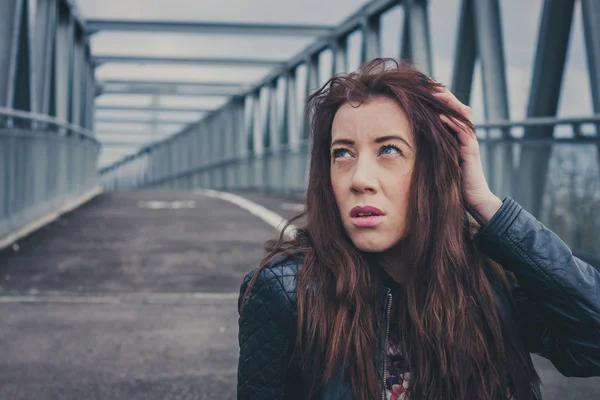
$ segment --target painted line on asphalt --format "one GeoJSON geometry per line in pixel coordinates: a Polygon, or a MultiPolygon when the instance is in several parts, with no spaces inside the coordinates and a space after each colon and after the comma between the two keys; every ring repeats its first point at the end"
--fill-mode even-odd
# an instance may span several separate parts
{"type": "Polygon", "coordinates": [[[6,295],[0,295],[0,303],[66,303],[89,304],[113,304],[132,303],[155,304],[194,303],[207,300],[228,301],[237,300],[239,296],[239,292],[219,293],[199,293],[147,293],[143,294],[139,293],[115,294],[96,294],[90,295],[71,293],[45,293],[25,295],[24,294],[6,295]]]}
{"type": "MultiPolygon", "coordinates": [[[[261,219],[268,224],[277,229],[280,234],[288,220],[280,215],[260,205],[240,196],[227,192],[217,191],[209,189],[198,189],[193,192],[206,196],[226,201],[236,205],[261,219]]],[[[298,229],[295,225],[291,224],[285,232],[286,236],[291,237],[293,236],[293,232],[298,229]]]]}
{"type": "Polygon", "coordinates": [[[289,203],[285,202],[280,205],[280,208],[284,210],[297,212],[301,212],[305,209],[305,205],[301,203],[289,203]]]}

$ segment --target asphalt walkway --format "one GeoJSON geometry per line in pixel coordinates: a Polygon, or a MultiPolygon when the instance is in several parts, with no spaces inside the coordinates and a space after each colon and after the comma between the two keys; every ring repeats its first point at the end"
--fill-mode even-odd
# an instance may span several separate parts
{"type": "MultiPolygon", "coordinates": [[[[237,296],[242,277],[261,260],[264,242],[277,236],[277,230],[264,219],[235,204],[197,192],[149,190],[103,194],[6,250],[0,254],[0,399],[19,400],[120,400],[235,399],[237,356],[237,296]]],[[[547,361],[535,358],[544,382],[544,400],[587,400],[600,398],[600,379],[568,379],[560,376],[547,361]]],[[[253,193],[237,194],[286,218],[290,218],[302,210],[301,199],[253,193]]]]}

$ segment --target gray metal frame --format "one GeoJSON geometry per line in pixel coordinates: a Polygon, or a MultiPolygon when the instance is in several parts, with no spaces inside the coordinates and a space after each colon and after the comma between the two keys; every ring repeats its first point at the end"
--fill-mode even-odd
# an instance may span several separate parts
{"type": "Polygon", "coordinates": [[[5,0],[0,3],[0,193],[0,241],[43,215],[57,210],[98,186],[96,166],[100,145],[93,135],[94,70],[87,38],[76,9],[70,0],[37,0],[34,16],[30,9],[31,0],[5,0]]]}
{"type": "MultiPolygon", "coordinates": [[[[148,146],[101,171],[103,184],[110,190],[147,186],[180,188],[255,189],[299,194],[305,190],[310,146],[304,112],[306,95],[317,88],[319,80],[319,56],[325,50],[333,52],[332,74],[346,71],[348,63],[348,36],[358,30],[362,32],[361,60],[365,61],[381,54],[380,20],[383,13],[398,5],[404,8],[405,21],[401,36],[399,54],[413,62],[426,73],[434,74],[429,33],[428,0],[376,0],[368,3],[357,12],[292,58],[273,70],[263,79],[236,96],[221,108],[207,114],[201,121],[162,141],[148,146]],[[304,80],[299,82],[298,68],[305,68],[304,80]],[[305,96],[299,100],[296,90],[304,86],[305,96]],[[166,159],[178,159],[178,163],[164,167],[166,159]],[[274,100],[281,95],[284,102],[274,100]]],[[[499,0],[463,0],[456,40],[455,62],[450,87],[463,102],[470,103],[475,63],[481,66],[486,123],[478,126],[488,182],[498,196],[512,195],[534,214],[539,216],[551,147],[560,144],[600,145],[598,134],[590,136],[583,133],[582,126],[599,126],[600,93],[598,72],[600,63],[599,5],[593,0],[582,0],[586,44],[595,115],[582,119],[556,119],[556,106],[562,79],[574,0],[545,0],[532,79],[527,120],[518,122],[510,121],[505,61],[499,0]],[[571,138],[560,138],[553,135],[557,126],[571,128],[571,138]],[[525,130],[522,138],[518,129],[525,130]],[[520,153],[520,161],[513,158],[520,153]]]]}
{"type": "Polygon", "coordinates": [[[322,36],[330,33],[333,27],[318,25],[255,23],[199,22],[167,21],[112,20],[108,19],[87,19],[86,24],[88,33],[91,34],[101,31],[142,32],[163,32],[186,33],[217,34],[242,35],[266,35],[289,36],[322,36]]]}
{"type": "Polygon", "coordinates": [[[96,106],[95,109],[97,111],[141,111],[164,112],[170,112],[193,113],[201,113],[208,112],[214,110],[214,108],[207,108],[185,107],[169,107],[137,106],[96,106]]]}
{"type": "Polygon", "coordinates": [[[164,95],[205,96],[215,96],[226,97],[243,93],[250,86],[241,83],[227,82],[199,82],[187,81],[183,82],[128,80],[105,80],[98,83],[97,88],[97,94],[143,94],[164,95]]]}
{"type": "Polygon", "coordinates": [[[96,55],[94,58],[96,66],[108,63],[135,64],[172,64],[195,65],[237,66],[250,67],[277,67],[282,65],[285,61],[255,58],[240,58],[218,57],[161,57],[139,56],[103,55],[96,55]]]}
{"type": "MultiPolygon", "coordinates": [[[[380,55],[380,19],[382,14],[398,4],[405,8],[405,20],[400,53],[409,58],[429,74],[433,72],[426,0],[378,0],[370,2],[338,26],[330,30],[329,35],[321,37],[279,68],[238,96],[233,96],[231,102],[206,117],[206,127],[210,126],[209,120],[233,108],[233,104],[249,103],[242,111],[245,115],[245,130],[238,133],[246,138],[246,150],[258,158],[274,149],[282,149],[288,146],[296,152],[309,137],[304,117],[305,98],[297,100],[297,68],[302,65],[307,69],[304,83],[306,95],[316,89],[319,81],[319,54],[329,48],[334,54],[333,72],[344,71],[347,64],[347,36],[355,30],[363,31],[361,60],[365,61],[380,55]],[[284,102],[279,113],[273,100],[259,101],[264,96],[276,97],[275,83],[284,84],[284,102]]],[[[451,87],[464,102],[469,103],[475,63],[481,62],[486,119],[491,123],[510,120],[500,16],[498,0],[463,0],[457,42],[457,49],[451,87]]],[[[538,50],[528,116],[555,115],[555,112],[535,111],[537,102],[548,101],[557,97],[568,36],[564,33],[570,30],[573,0],[546,0],[540,29],[538,50]],[[546,77],[550,78],[552,90],[544,85],[546,77]],[[546,53],[553,59],[545,59],[546,53]],[[551,18],[561,18],[557,22],[551,18]],[[558,38],[560,45],[552,37],[558,38]]],[[[489,139],[503,138],[503,144],[486,145],[486,156],[488,179],[493,190],[500,195],[513,194],[535,213],[540,210],[529,199],[521,183],[515,187],[516,176],[528,176],[527,182],[543,182],[544,171],[528,171],[533,166],[540,170],[547,162],[534,161],[529,152],[547,158],[549,151],[525,147],[521,153],[520,171],[514,171],[512,140],[509,129],[499,128],[486,131],[489,139]]],[[[589,11],[586,15],[586,37],[591,72],[597,61],[598,52],[592,43],[597,15],[597,5],[592,0],[584,3],[589,11]]],[[[526,138],[533,137],[535,131],[553,132],[553,127],[527,127],[526,138]]],[[[306,171],[307,161],[305,154],[297,159],[297,169],[306,171]]],[[[543,186],[530,185],[529,189],[535,191],[535,196],[541,196],[543,186]]],[[[597,86],[596,72],[592,72],[592,84],[597,86]]],[[[303,178],[293,178],[294,184],[303,182],[303,178]]],[[[177,140],[177,134],[164,144],[177,140]]],[[[152,152],[153,147],[143,151],[152,152]]],[[[215,93],[201,92],[200,95],[215,93]]]]}
{"type": "Polygon", "coordinates": [[[49,116],[0,107],[0,186],[3,194],[0,198],[0,240],[40,217],[56,210],[91,191],[98,186],[98,178],[96,162],[100,149],[100,144],[90,131],[75,125],[60,121],[49,116]]]}
{"type": "MultiPolygon", "coordinates": [[[[180,132],[154,143],[100,171],[102,183],[106,190],[151,186],[181,188],[255,189],[299,194],[305,190],[309,161],[309,128],[305,117],[306,97],[322,83],[320,59],[324,51],[333,52],[332,74],[348,71],[348,38],[359,30],[362,38],[360,60],[365,61],[381,55],[381,16],[396,6],[403,7],[405,18],[397,54],[414,62],[422,71],[434,75],[427,0],[372,0],[337,26],[160,21],[90,20],[83,23],[71,0],[37,0],[36,15],[31,15],[30,0],[7,0],[0,3],[0,108],[0,187],[10,192],[0,200],[0,234],[42,210],[51,208],[97,183],[91,168],[98,156],[98,141],[90,135],[95,122],[148,123],[151,129],[137,137],[159,137],[159,125],[180,122],[170,118],[161,119],[160,112],[175,111],[207,112],[200,120],[187,125],[180,132]],[[95,59],[90,52],[89,34],[107,30],[206,34],[310,36],[316,40],[288,61],[257,58],[207,57],[173,57],[98,55],[95,59]],[[148,63],[200,65],[229,65],[271,69],[264,78],[251,84],[231,82],[170,82],[113,80],[95,82],[95,67],[104,63],[148,63]],[[97,95],[107,93],[153,95],[150,107],[118,107],[122,110],[151,112],[149,119],[95,118],[93,104],[97,95]],[[160,106],[159,95],[207,96],[229,98],[225,105],[215,110],[160,106]],[[14,216],[27,214],[27,218],[20,220],[14,216]]],[[[594,115],[581,119],[555,119],[562,86],[575,0],[544,0],[525,122],[510,121],[505,59],[499,0],[462,0],[451,88],[461,100],[469,105],[476,62],[481,66],[485,123],[478,127],[488,181],[496,195],[511,195],[536,216],[540,215],[552,149],[568,144],[597,147],[600,165],[600,3],[595,0],[581,0],[585,43],[594,115]],[[572,136],[565,138],[556,136],[557,127],[569,127],[572,136]]],[[[107,149],[139,146],[128,131],[119,133],[118,140],[106,140],[107,149]]],[[[104,106],[97,109],[116,110],[116,106],[104,106]]]]}

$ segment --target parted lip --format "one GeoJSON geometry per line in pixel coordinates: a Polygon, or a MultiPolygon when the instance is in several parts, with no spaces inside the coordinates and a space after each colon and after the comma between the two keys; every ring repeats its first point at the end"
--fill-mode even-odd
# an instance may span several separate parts
{"type": "Polygon", "coordinates": [[[384,213],[376,207],[367,205],[368,206],[357,206],[351,209],[350,214],[351,218],[354,218],[359,217],[359,214],[370,214],[375,216],[379,216],[384,215],[384,213]]]}

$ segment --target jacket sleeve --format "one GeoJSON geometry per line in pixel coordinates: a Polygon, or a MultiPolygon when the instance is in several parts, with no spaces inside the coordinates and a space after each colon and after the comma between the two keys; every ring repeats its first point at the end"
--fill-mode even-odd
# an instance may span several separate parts
{"type": "Polygon", "coordinates": [[[289,398],[287,394],[290,388],[285,381],[291,377],[288,369],[292,348],[295,341],[295,307],[290,299],[288,279],[282,273],[266,267],[260,273],[252,288],[248,302],[240,308],[242,297],[252,276],[258,268],[255,268],[246,275],[240,288],[240,295],[238,299],[239,327],[239,345],[240,349],[237,374],[237,399],[284,399],[289,398]]]}
{"type": "Polygon", "coordinates": [[[517,281],[511,284],[511,290],[519,315],[521,333],[528,351],[549,359],[560,373],[569,377],[581,377],[600,376],[600,273],[593,267],[574,256],[568,246],[555,234],[508,196],[495,215],[475,236],[475,244],[482,252],[514,274],[517,281]]]}

